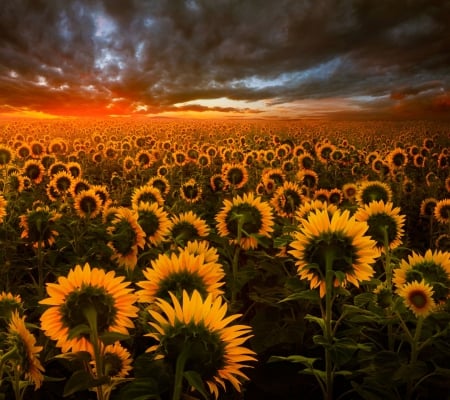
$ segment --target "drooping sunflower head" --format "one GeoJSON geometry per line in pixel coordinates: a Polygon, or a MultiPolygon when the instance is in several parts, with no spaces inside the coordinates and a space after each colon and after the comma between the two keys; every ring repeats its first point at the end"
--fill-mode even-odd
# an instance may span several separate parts
{"type": "Polygon", "coordinates": [[[9,292],[4,292],[4,291],[0,293],[0,328],[5,328],[7,324],[11,318],[11,314],[16,311],[20,313],[23,311],[23,304],[20,295],[15,295],[9,292]]]}
{"type": "Polygon", "coordinates": [[[296,176],[301,185],[303,185],[311,189],[315,189],[317,186],[319,181],[319,177],[317,173],[314,170],[310,169],[303,169],[298,172],[296,176]]]}
{"type": "Polygon", "coordinates": [[[160,298],[170,300],[169,292],[173,294],[180,300],[183,292],[193,293],[196,289],[204,298],[210,293],[214,298],[224,293],[221,288],[224,283],[223,279],[225,275],[223,268],[217,261],[207,261],[204,254],[194,255],[190,249],[184,249],[176,253],[168,254],[160,254],[157,259],[151,261],[151,266],[143,271],[146,281],[142,281],[137,284],[143,289],[137,293],[141,302],[152,303],[156,298],[160,298]]]}
{"type": "Polygon", "coordinates": [[[414,281],[405,284],[399,288],[397,292],[403,299],[406,306],[414,313],[416,317],[426,317],[436,309],[436,305],[433,299],[433,290],[432,286],[423,281],[414,281]]]}
{"type": "Polygon", "coordinates": [[[170,191],[170,183],[168,179],[164,176],[162,175],[158,175],[151,178],[150,179],[147,183],[149,185],[157,188],[160,192],[162,196],[167,196],[170,191]]]}
{"type": "Polygon", "coordinates": [[[22,215],[21,214],[19,226],[23,229],[21,236],[21,238],[25,239],[33,245],[33,247],[40,247],[38,246],[46,247],[51,246],[55,241],[55,237],[58,236],[58,232],[56,228],[57,221],[61,218],[61,214],[57,213],[55,210],[51,210],[48,206],[39,206],[22,215]]]}
{"type": "Polygon", "coordinates": [[[436,206],[438,201],[436,198],[431,197],[423,200],[422,201],[420,205],[420,214],[421,216],[432,217],[434,216],[434,210],[436,206]]]}
{"type": "Polygon", "coordinates": [[[6,145],[2,144],[0,144],[0,166],[5,166],[9,164],[9,163],[13,161],[15,154],[14,150],[10,147],[6,145]]]}
{"type": "Polygon", "coordinates": [[[76,194],[74,200],[74,207],[77,214],[79,216],[82,218],[94,218],[100,214],[102,210],[101,200],[99,196],[95,192],[92,188],[87,190],[83,190],[76,194]]]}
{"type": "Polygon", "coordinates": [[[239,245],[245,250],[257,248],[258,244],[257,235],[268,237],[273,230],[274,221],[270,204],[257,197],[251,192],[240,196],[235,196],[232,201],[225,199],[223,203],[224,205],[215,218],[218,232],[221,236],[229,238],[231,242],[239,245]]]}
{"type": "Polygon", "coordinates": [[[23,175],[31,180],[33,183],[38,184],[42,181],[45,173],[44,165],[43,167],[42,163],[38,160],[28,160],[23,167],[23,175]]]}
{"type": "Polygon", "coordinates": [[[302,219],[300,230],[294,233],[294,239],[290,244],[293,249],[288,252],[296,258],[297,271],[301,279],[309,279],[311,290],[320,286],[320,297],[324,296],[327,290],[325,279],[327,267],[331,267],[334,275],[334,286],[344,285],[348,282],[358,287],[360,282],[370,279],[374,273],[372,265],[375,261],[377,254],[375,243],[366,233],[368,229],[367,223],[356,221],[354,217],[350,217],[349,211],[337,211],[330,217],[328,210],[320,210],[309,214],[308,219],[302,219]],[[327,262],[332,264],[327,266],[327,262]]]}
{"type": "Polygon", "coordinates": [[[25,324],[25,316],[20,317],[18,311],[14,311],[11,315],[11,319],[8,327],[7,342],[11,351],[14,347],[16,350],[14,360],[12,361],[14,365],[14,369],[18,371],[21,377],[23,377],[34,385],[36,389],[40,388],[44,378],[43,374],[44,369],[40,362],[38,357],[43,348],[42,346],[36,346],[36,339],[33,334],[29,331],[25,324]]]}
{"type": "Polygon", "coordinates": [[[96,324],[98,333],[113,332],[128,334],[128,329],[134,326],[131,319],[137,316],[138,309],[135,305],[136,297],[132,289],[128,287],[130,283],[124,281],[124,277],[116,276],[113,270],[108,272],[102,269],[92,268],[86,263],[83,267],[79,265],[69,271],[67,277],[59,277],[57,283],[47,283],[47,290],[48,296],[39,303],[50,306],[41,316],[41,327],[46,335],[57,342],[56,346],[61,348],[62,352],[73,351],[89,351],[91,347],[86,333],[71,335],[71,331],[81,325],[90,325],[89,317],[95,312],[96,324]]]}
{"type": "Polygon", "coordinates": [[[107,227],[107,232],[109,236],[108,246],[113,250],[112,260],[117,262],[118,265],[127,269],[133,270],[137,263],[138,248],[144,248],[145,244],[145,233],[138,222],[138,215],[136,211],[124,207],[120,207],[115,214],[115,218],[111,221],[111,225],[107,227]]]}
{"type": "Polygon", "coordinates": [[[172,224],[170,229],[170,233],[172,238],[175,243],[182,244],[194,240],[205,238],[209,235],[210,229],[208,225],[205,220],[201,218],[192,211],[189,211],[170,217],[172,224]]]}
{"type": "Polygon", "coordinates": [[[358,221],[366,221],[369,227],[367,234],[376,242],[376,246],[380,252],[385,252],[386,246],[392,250],[398,247],[402,242],[402,237],[404,234],[404,225],[406,217],[400,214],[400,208],[392,206],[394,203],[381,201],[373,201],[359,208],[355,214],[355,219],[358,221]]]}
{"type": "MultiPolygon", "coordinates": [[[[129,374],[132,369],[132,358],[130,352],[118,342],[114,343],[115,344],[105,346],[102,352],[103,354],[103,360],[104,368],[108,377],[113,378],[124,378],[129,374]]],[[[94,371],[96,370],[95,361],[91,361],[91,364],[93,364],[94,371]]],[[[93,359],[95,354],[91,354],[93,359]]]]}
{"type": "Polygon", "coordinates": [[[450,253],[446,251],[434,250],[428,249],[423,256],[414,252],[406,259],[402,259],[398,268],[394,269],[393,282],[398,290],[404,285],[416,281],[422,282],[423,281],[431,286],[433,290],[433,298],[436,304],[443,304],[450,296],[450,253]]]}
{"type": "Polygon", "coordinates": [[[356,197],[358,204],[363,205],[368,204],[372,201],[377,201],[381,200],[386,203],[392,201],[392,191],[390,187],[385,183],[381,181],[365,181],[360,184],[356,197]]]}
{"type": "Polygon", "coordinates": [[[450,250],[450,234],[446,233],[443,233],[437,237],[435,241],[435,245],[436,249],[438,249],[442,251],[446,251],[449,252],[450,250]]]}
{"type": "Polygon", "coordinates": [[[162,207],[159,207],[157,203],[140,202],[137,208],[135,208],[138,214],[138,222],[145,233],[147,243],[151,246],[157,246],[164,241],[168,234],[169,236],[171,223],[167,213],[162,207]]]}
{"type": "Polygon", "coordinates": [[[241,391],[242,381],[249,379],[240,369],[248,367],[247,362],[256,361],[254,352],[241,345],[251,337],[251,327],[244,325],[230,325],[241,315],[237,314],[226,316],[227,306],[220,296],[215,299],[210,295],[203,299],[199,292],[195,291],[190,296],[187,292],[183,292],[181,301],[171,294],[171,302],[161,299],[157,299],[157,305],[161,311],[149,310],[153,320],[150,324],[156,332],[147,334],[159,342],[154,346],[150,347],[146,352],[155,352],[158,356],[163,357],[174,366],[181,355],[186,360],[184,369],[197,372],[217,400],[220,388],[225,389],[227,380],[239,392],[241,391]]]}

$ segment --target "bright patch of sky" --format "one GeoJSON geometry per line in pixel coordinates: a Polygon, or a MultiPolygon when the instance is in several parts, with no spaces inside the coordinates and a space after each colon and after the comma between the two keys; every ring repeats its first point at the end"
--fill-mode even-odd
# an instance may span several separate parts
{"type": "Polygon", "coordinates": [[[197,99],[186,102],[173,104],[176,107],[180,107],[192,105],[199,105],[212,108],[217,107],[225,108],[248,109],[253,109],[264,110],[267,106],[266,102],[261,100],[257,101],[251,101],[235,100],[224,97],[213,99],[197,99]]]}

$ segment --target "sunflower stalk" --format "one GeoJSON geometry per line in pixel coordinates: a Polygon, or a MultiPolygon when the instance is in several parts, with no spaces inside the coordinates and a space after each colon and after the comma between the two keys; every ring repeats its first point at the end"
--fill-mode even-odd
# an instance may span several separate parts
{"type": "Polygon", "coordinates": [[[182,395],[183,381],[184,369],[187,361],[189,360],[190,350],[189,346],[185,346],[182,351],[177,358],[175,370],[174,387],[172,398],[172,400],[180,400],[182,395]]]}
{"type": "MultiPolygon", "coordinates": [[[[86,319],[90,328],[90,341],[93,347],[94,354],[94,358],[96,369],[96,376],[95,378],[99,380],[104,377],[103,364],[103,359],[102,348],[98,332],[97,316],[97,312],[95,308],[91,306],[83,310],[86,319]]],[[[97,400],[107,400],[104,395],[102,385],[96,386],[97,400]]]]}
{"type": "Polygon", "coordinates": [[[326,371],[325,380],[326,378],[325,387],[324,400],[333,400],[333,383],[334,379],[333,366],[331,355],[331,348],[333,344],[332,312],[333,298],[333,282],[334,276],[333,265],[335,257],[333,249],[327,249],[325,255],[325,280],[326,284],[325,303],[325,313],[324,317],[325,323],[325,332],[324,332],[326,344],[325,353],[325,373],[326,371]]]}
{"type": "MultiPolygon", "coordinates": [[[[391,255],[389,245],[388,229],[387,225],[382,227],[383,235],[384,257],[384,264],[386,287],[392,291],[392,274],[391,255]]],[[[388,348],[390,351],[394,351],[394,341],[393,324],[389,322],[387,325],[388,335],[388,348]]],[[[392,307],[391,303],[386,309],[387,318],[390,320],[393,314],[392,307]]]]}

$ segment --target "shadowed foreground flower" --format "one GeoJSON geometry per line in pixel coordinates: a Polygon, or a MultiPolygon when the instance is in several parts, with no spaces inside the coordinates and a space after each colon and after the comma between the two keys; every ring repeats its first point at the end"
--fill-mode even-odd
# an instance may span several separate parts
{"type": "Polygon", "coordinates": [[[357,221],[364,221],[368,223],[369,227],[367,234],[376,241],[376,246],[380,253],[385,251],[385,243],[392,250],[402,244],[402,238],[404,231],[405,216],[400,214],[400,207],[393,207],[393,203],[381,201],[373,201],[359,208],[354,215],[357,221]],[[387,238],[387,243],[384,242],[387,238]]]}
{"type": "Polygon", "coordinates": [[[31,243],[33,247],[37,248],[39,244],[43,247],[51,246],[55,241],[55,237],[59,235],[55,228],[56,221],[61,218],[61,215],[47,206],[37,206],[37,207],[20,216],[20,221],[19,225],[23,230],[20,238],[26,239],[31,243]]]}
{"type": "Polygon", "coordinates": [[[429,315],[435,309],[436,305],[433,299],[433,290],[431,286],[423,281],[420,282],[416,281],[403,285],[398,291],[398,295],[402,297],[404,301],[406,306],[414,313],[416,317],[425,317],[429,315]]]}
{"type": "Polygon", "coordinates": [[[113,332],[128,334],[128,327],[133,329],[134,325],[130,318],[136,317],[138,308],[132,304],[136,301],[136,296],[129,287],[130,282],[124,282],[124,277],[115,275],[114,271],[107,272],[102,269],[93,268],[87,263],[82,267],[78,265],[68,273],[67,277],[58,277],[58,283],[47,283],[47,292],[50,297],[40,300],[40,304],[51,306],[41,314],[41,327],[46,335],[57,342],[56,346],[61,348],[62,352],[75,351],[89,351],[91,347],[86,334],[80,334],[70,338],[70,331],[82,324],[89,325],[85,314],[95,308],[97,315],[97,325],[98,333],[113,332]]]}
{"type": "Polygon", "coordinates": [[[255,235],[259,235],[269,237],[273,229],[274,222],[271,208],[268,202],[262,201],[260,197],[255,197],[254,193],[249,193],[242,196],[235,196],[232,201],[225,199],[222,208],[215,218],[218,232],[221,236],[229,238],[231,243],[239,244],[244,250],[255,249],[258,245],[258,241],[255,235]]]}
{"type": "Polygon", "coordinates": [[[182,249],[177,256],[174,252],[170,255],[164,254],[160,254],[156,260],[151,260],[151,267],[143,271],[146,280],[137,283],[143,289],[137,292],[140,302],[152,303],[157,297],[163,299],[170,300],[169,292],[174,294],[180,299],[183,289],[190,294],[196,289],[204,298],[209,294],[212,294],[214,298],[224,293],[220,288],[224,285],[223,279],[225,274],[221,265],[216,260],[212,261],[208,261],[205,256],[207,254],[200,254],[196,255],[192,253],[192,249],[182,249]]]}
{"type": "Polygon", "coordinates": [[[137,211],[129,209],[125,207],[120,207],[115,214],[115,216],[107,230],[109,237],[108,247],[110,247],[113,251],[113,255],[111,256],[111,260],[116,261],[118,265],[132,271],[137,263],[138,248],[144,248],[145,244],[145,233],[139,224],[137,211]]]}
{"type": "Polygon", "coordinates": [[[356,196],[357,203],[362,206],[371,202],[372,201],[377,201],[382,200],[386,203],[392,201],[392,191],[389,185],[381,181],[365,181],[360,184],[356,196]]]}
{"type": "Polygon", "coordinates": [[[436,251],[428,249],[423,256],[414,252],[408,256],[408,260],[402,259],[398,268],[394,269],[393,282],[397,288],[397,292],[406,284],[415,281],[423,281],[431,286],[433,290],[433,299],[438,304],[444,303],[450,296],[450,252],[436,251]]]}
{"type": "Polygon", "coordinates": [[[187,292],[183,292],[181,303],[172,293],[171,296],[172,304],[162,299],[157,299],[156,303],[161,311],[149,310],[154,322],[149,322],[156,332],[147,335],[157,340],[159,343],[149,348],[146,352],[156,352],[158,358],[164,358],[170,363],[179,366],[181,358],[184,363],[181,373],[185,371],[193,371],[199,374],[217,400],[219,394],[219,387],[225,390],[227,380],[239,392],[241,391],[242,381],[249,379],[240,369],[250,366],[243,363],[256,360],[254,351],[242,346],[245,341],[251,337],[251,327],[246,325],[229,325],[234,321],[239,318],[240,314],[226,316],[228,306],[223,301],[221,296],[214,299],[210,294],[204,301],[199,292],[195,291],[190,297],[187,292]]]}
{"type": "Polygon", "coordinates": [[[36,340],[34,336],[27,328],[25,324],[25,316],[20,317],[18,312],[14,311],[11,315],[11,320],[8,327],[7,342],[11,349],[16,348],[16,355],[13,362],[14,364],[13,368],[22,376],[23,376],[34,385],[36,390],[40,387],[44,378],[42,373],[44,369],[38,358],[38,354],[42,351],[43,347],[41,346],[36,346],[36,340]]]}
{"type": "Polygon", "coordinates": [[[300,231],[294,233],[294,240],[290,244],[293,249],[288,252],[296,258],[297,271],[301,279],[309,279],[311,290],[320,286],[320,297],[324,296],[326,292],[325,270],[327,255],[331,254],[333,261],[332,269],[335,273],[334,286],[344,285],[348,282],[358,287],[361,281],[369,280],[374,273],[372,266],[377,256],[375,243],[366,233],[368,229],[367,223],[356,221],[354,217],[350,217],[349,211],[337,211],[330,217],[328,210],[319,210],[309,214],[308,219],[303,219],[301,224],[300,231]]]}

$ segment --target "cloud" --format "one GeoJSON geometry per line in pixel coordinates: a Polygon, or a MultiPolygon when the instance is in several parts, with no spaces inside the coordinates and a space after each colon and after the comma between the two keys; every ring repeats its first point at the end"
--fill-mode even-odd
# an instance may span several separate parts
{"type": "MultiPolygon", "coordinates": [[[[445,101],[438,98],[449,91],[450,33],[446,17],[450,14],[450,3],[419,0],[412,2],[406,0],[369,2],[334,0],[319,0],[312,2],[293,0],[280,0],[276,2],[218,0],[213,2],[197,0],[175,1],[68,0],[63,2],[36,0],[16,0],[0,4],[0,106],[23,107],[44,112],[68,115],[75,110],[86,114],[157,113],[178,109],[177,104],[207,99],[226,98],[243,102],[241,107],[221,107],[222,113],[260,111],[245,106],[260,100],[292,110],[298,102],[313,100],[312,105],[338,98],[351,111],[395,113],[400,107],[421,106],[438,116],[440,110],[446,111],[445,101]],[[353,99],[365,99],[355,108],[353,99]]],[[[197,103],[197,110],[220,108],[197,103]]]]}

